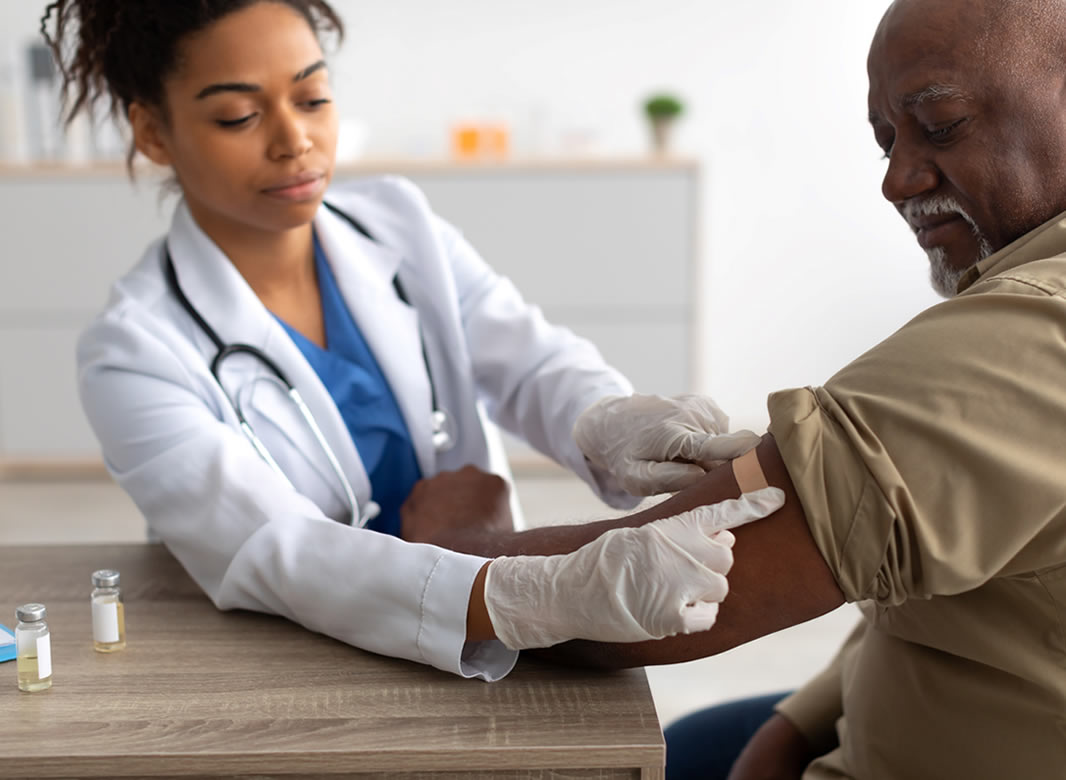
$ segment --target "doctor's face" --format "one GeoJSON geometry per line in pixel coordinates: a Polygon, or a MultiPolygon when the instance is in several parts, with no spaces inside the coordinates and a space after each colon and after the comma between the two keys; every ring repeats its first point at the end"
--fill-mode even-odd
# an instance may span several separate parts
{"type": "Polygon", "coordinates": [[[229,15],[181,43],[177,70],[165,81],[166,110],[153,133],[156,146],[138,141],[138,147],[156,162],[172,166],[194,218],[209,235],[238,231],[273,232],[286,230],[310,223],[332,175],[337,134],[337,120],[323,54],[315,35],[304,17],[282,3],[259,2],[229,15]]]}

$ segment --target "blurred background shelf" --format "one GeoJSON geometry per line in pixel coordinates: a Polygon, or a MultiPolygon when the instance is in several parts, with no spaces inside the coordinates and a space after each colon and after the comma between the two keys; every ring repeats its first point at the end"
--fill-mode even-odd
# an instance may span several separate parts
{"type": "MultiPolygon", "coordinates": [[[[387,173],[407,176],[423,189],[435,211],[456,225],[496,270],[512,279],[528,300],[540,306],[549,319],[587,337],[644,392],[677,393],[692,389],[697,348],[694,328],[700,177],[700,167],[694,160],[641,158],[548,159],[472,163],[426,160],[371,160],[339,167],[333,183],[387,173]]],[[[0,167],[0,213],[5,214],[0,270],[0,353],[6,357],[0,371],[0,463],[76,465],[96,456],[97,447],[76,398],[74,352],[77,335],[105,303],[109,285],[136,262],[149,242],[167,231],[174,200],[160,188],[161,172],[142,166],[131,184],[121,163],[88,166],[46,165],[0,167]]],[[[541,468],[544,460],[510,440],[507,446],[517,467],[541,468]]]]}

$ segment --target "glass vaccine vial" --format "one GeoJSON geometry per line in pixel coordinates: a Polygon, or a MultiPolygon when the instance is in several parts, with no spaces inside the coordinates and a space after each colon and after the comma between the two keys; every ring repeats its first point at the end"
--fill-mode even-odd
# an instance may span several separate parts
{"type": "Polygon", "coordinates": [[[92,620],[94,649],[99,652],[107,653],[123,650],[126,646],[126,637],[124,617],[124,606],[121,600],[119,585],[120,573],[113,570],[100,570],[93,573],[92,578],[93,590],[91,596],[92,620]]]}
{"type": "Polygon", "coordinates": [[[16,617],[17,621],[15,631],[17,677],[19,690],[27,692],[34,692],[46,690],[52,686],[52,670],[50,640],[50,631],[45,621],[46,609],[43,604],[31,603],[16,608],[16,617]]]}

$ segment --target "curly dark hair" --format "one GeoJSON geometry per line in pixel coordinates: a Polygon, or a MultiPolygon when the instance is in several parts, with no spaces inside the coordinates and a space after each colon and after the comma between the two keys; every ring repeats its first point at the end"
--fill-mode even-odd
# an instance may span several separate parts
{"type": "MultiPolygon", "coordinates": [[[[229,14],[260,2],[277,2],[292,8],[304,17],[316,35],[327,32],[343,38],[345,26],[336,12],[325,0],[171,0],[152,2],[145,0],[58,0],[48,4],[42,17],[40,30],[51,50],[61,74],[65,119],[68,124],[80,111],[91,111],[99,99],[108,100],[108,112],[115,118],[126,115],[132,102],[139,102],[159,109],[166,117],[163,81],[178,65],[179,47],[182,41],[229,14]],[[47,30],[54,12],[54,34],[47,30]]],[[[132,145],[126,162],[132,162],[134,151],[132,145]]]]}

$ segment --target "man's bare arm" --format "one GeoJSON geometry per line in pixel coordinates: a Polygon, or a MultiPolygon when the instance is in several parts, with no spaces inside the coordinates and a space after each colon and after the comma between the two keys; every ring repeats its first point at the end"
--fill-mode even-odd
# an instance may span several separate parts
{"type": "MultiPolygon", "coordinates": [[[[708,632],[637,644],[609,644],[581,641],[568,643],[538,653],[557,661],[608,668],[674,663],[715,654],[781,629],[822,615],[843,603],[843,595],[812,537],[802,508],[773,437],[767,435],[756,450],[768,484],[783,489],[787,498],[783,508],[769,517],[736,529],[735,564],[729,576],[730,594],[722,605],[716,625],[708,632]]],[[[494,535],[471,533],[464,539],[461,531],[454,540],[435,541],[451,547],[450,541],[458,543],[457,549],[484,555],[547,554],[570,552],[614,527],[637,526],[699,506],[740,496],[730,463],[712,470],[700,483],[647,510],[626,517],[578,526],[552,526],[514,534],[494,535]]]]}

